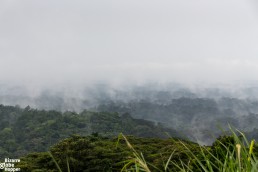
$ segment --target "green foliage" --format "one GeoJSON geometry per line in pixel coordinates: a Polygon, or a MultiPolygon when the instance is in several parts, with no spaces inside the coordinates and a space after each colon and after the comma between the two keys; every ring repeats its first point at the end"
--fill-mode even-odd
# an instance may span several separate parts
{"type": "Polygon", "coordinates": [[[144,120],[134,119],[128,114],[120,116],[118,113],[100,112],[92,112],[85,110],[82,113],[68,112],[63,113],[55,111],[49,111],[33,109],[28,106],[24,109],[17,107],[0,105],[0,131],[0,157],[19,157],[31,152],[38,152],[47,151],[49,147],[57,142],[70,136],[71,135],[76,134],[85,136],[95,132],[109,137],[116,136],[121,132],[142,137],[166,137],[165,131],[166,132],[173,136],[178,136],[174,130],[164,128],[160,125],[155,125],[154,123],[144,120]]]}
{"type": "Polygon", "coordinates": [[[50,150],[50,154],[45,152],[41,153],[33,153],[23,157],[19,167],[25,172],[34,170],[57,171],[86,171],[115,171],[138,172],[144,171],[149,172],[163,171],[168,172],[254,172],[258,171],[258,162],[256,158],[257,152],[254,140],[249,143],[245,136],[240,132],[236,132],[231,129],[233,134],[219,137],[211,146],[202,146],[191,142],[178,139],[139,138],[132,136],[125,136],[121,134],[116,138],[111,138],[103,137],[96,133],[86,137],[74,135],[61,141],[53,146],[50,150]]]}
{"type": "MultiPolygon", "coordinates": [[[[154,164],[148,169],[153,170],[157,168],[162,168],[173,151],[175,156],[170,159],[179,162],[180,159],[185,162],[190,160],[182,150],[184,148],[180,140],[176,139],[141,138],[130,136],[126,137],[134,148],[135,152],[132,152],[130,148],[127,147],[128,141],[123,138],[118,142],[118,138],[109,138],[94,134],[86,137],[75,135],[67,138],[56,144],[50,149],[51,155],[47,153],[32,153],[22,158],[21,169],[27,172],[32,169],[36,170],[40,170],[48,168],[49,171],[58,171],[56,164],[60,167],[61,171],[67,171],[68,163],[70,171],[121,171],[124,165],[128,163],[128,159],[132,159],[136,152],[139,152],[138,156],[144,157],[144,160],[149,163],[154,164]]],[[[196,149],[198,145],[193,143],[184,141],[192,150],[196,149]]],[[[172,164],[167,164],[170,169],[172,164]]]]}
{"type": "Polygon", "coordinates": [[[192,169],[186,168],[190,166],[184,164],[183,166],[179,167],[180,170],[184,169],[188,169],[189,171],[194,171],[217,172],[253,172],[258,171],[258,162],[254,153],[254,140],[249,143],[244,134],[239,131],[235,131],[230,127],[231,132],[232,132],[231,136],[226,136],[218,138],[212,146],[211,148],[204,147],[200,147],[201,154],[198,156],[190,152],[189,155],[193,159],[192,162],[194,168],[192,169]]]}
{"type": "Polygon", "coordinates": [[[252,140],[251,144],[242,133],[231,129],[232,132],[230,136],[221,136],[210,146],[201,146],[194,143],[173,138],[169,138],[165,139],[165,132],[172,136],[178,136],[174,130],[165,128],[160,124],[156,125],[152,122],[140,119],[133,119],[129,114],[119,115],[118,113],[102,112],[94,112],[84,111],[80,113],[70,112],[63,113],[55,111],[36,110],[29,107],[22,109],[18,107],[6,106],[0,105],[0,157],[22,157],[21,161],[18,165],[23,171],[28,172],[50,171],[54,172],[59,171],[120,171],[170,171],[217,172],[224,171],[241,172],[258,171],[258,162],[256,158],[258,151],[257,145],[252,140]],[[113,138],[121,132],[129,136],[120,135],[119,138],[113,138]]]}
{"type": "MultiPolygon", "coordinates": [[[[97,108],[100,111],[117,112],[121,113],[130,112],[133,117],[160,122],[164,126],[170,127],[177,130],[183,135],[192,140],[199,140],[211,145],[215,138],[222,134],[221,130],[218,130],[218,126],[224,127],[230,124],[246,133],[248,138],[253,138],[258,140],[257,127],[258,119],[257,110],[257,102],[250,100],[243,100],[225,97],[216,99],[206,98],[197,98],[196,95],[188,95],[186,89],[178,95],[173,93],[171,96],[169,92],[154,92],[143,89],[135,95],[141,95],[138,100],[134,99],[130,101],[116,101],[108,100],[100,104],[97,108]],[[254,132],[247,133],[246,132],[253,131],[254,132]]],[[[215,98],[216,97],[219,93],[214,90],[213,89],[215,98]]]]}
{"type": "MultiPolygon", "coordinates": [[[[193,151],[184,142],[181,142],[185,149],[184,152],[186,153],[189,160],[188,163],[186,163],[180,159],[180,163],[173,160],[172,158],[174,155],[174,150],[168,159],[166,164],[164,164],[164,169],[158,168],[152,171],[170,171],[193,172],[254,172],[258,171],[258,161],[255,155],[254,150],[254,140],[249,143],[244,134],[238,131],[237,134],[231,127],[232,136],[223,136],[217,139],[211,147],[200,146],[193,151]],[[173,164],[176,169],[169,168],[168,164],[173,164]]],[[[129,159],[128,164],[124,165],[123,170],[126,171],[141,171],[150,172],[149,167],[154,164],[148,163],[144,160],[144,156],[139,156],[139,153],[135,150],[127,139],[123,136],[125,139],[129,148],[131,149],[134,154],[133,158],[129,159]]]]}

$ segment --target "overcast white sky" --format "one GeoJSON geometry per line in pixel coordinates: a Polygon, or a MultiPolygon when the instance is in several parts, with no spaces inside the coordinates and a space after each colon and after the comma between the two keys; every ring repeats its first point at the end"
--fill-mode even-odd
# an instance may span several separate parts
{"type": "Polygon", "coordinates": [[[135,81],[146,80],[175,82],[194,82],[198,81],[211,82],[249,81],[258,79],[258,4],[253,0],[113,0],[17,0],[0,0],[0,82],[35,83],[42,83],[96,81],[124,81],[128,80],[135,81]]]}

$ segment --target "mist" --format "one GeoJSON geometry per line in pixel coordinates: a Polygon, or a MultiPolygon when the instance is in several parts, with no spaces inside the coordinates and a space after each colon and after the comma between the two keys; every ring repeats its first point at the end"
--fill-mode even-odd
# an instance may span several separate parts
{"type": "Polygon", "coordinates": [[[139,1],[86,1],[54,1],[47,0],[42,2],[29,0],[22,1],[12,0],[2,0],[0,4],[0,81],[5,84],[20,85],[35,87],[52,87],[60,85],[88,85],[92,83],[105,82],[113,84],[129,82],[133,84],[141,84],[149,81],[154,82],[174,82],[188,84],[204,83],[209,84],[230,84],[235,81],[243,83],[257,81],[258,27],[257,3],[253,1],[233,0],[228,1],[214,0],[208,2],[203,0],[195,1],[139,1]]]}
{"type": "Polygon", "coordinates": [[[81,112],[85,109],[96,111],[116,111],[121,114],[129,112],[133,117],[159,122],[169,127],[180,128],[186,122],[185,133],[195,134],[201,141],[207,138],[204,133],[207,127],[212,129],[216,128],[214,121],[225,125],[229,121],[244,129],[250,131],[255,129],[255,124],[246,125],[247,121],[252,117],[256,120],[258,96],[258,4],[253,0],[224,0],[170,1],[144,0],[140,1],[132,0],[88,1],[78,0],[74,1],[60,0],[53,1],[49,0],[40,1],[26,0],[1,0],[0,8],[0,104],[25,107],[30,106],[38,109],[81,112]],[[193,131],[188,130],[193,127],[193,131]]]}

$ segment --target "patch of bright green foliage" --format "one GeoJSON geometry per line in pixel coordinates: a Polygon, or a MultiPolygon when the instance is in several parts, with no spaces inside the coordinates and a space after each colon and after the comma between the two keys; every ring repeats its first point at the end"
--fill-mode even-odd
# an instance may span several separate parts
{"type": "MultiPolygon", "coordinates": [[[[118,142],[118,138],[110,138],[94,135],[84,137],[82,136],[74,135],[54,145],[50,150],[51,154],[54,158],[53,158],[46,152],[29,154],[21,159],[19,166],[24,172],[39,171],[59,171],[54,161],[55,160],[62,171],[67,171],[67,164],[69,164],[70,171],[120,171],[123,167],[134,155],[124,139],[118,142]]],[[[160,168],[163,167],[164,162],[166,162],[172,152],[176,149],[174,158],[172,159],[179,162],[180,159],[186,162],[190,159],[184,151],[184,146],[180,143],[183,142],[189,146],[192,151],[198,148],[198,145],[194,143],[185,141],[181,141],[177,139],[140,138],[132,136],[127,136],[127,138],[137,151],[141,151],[145,157],[146,161],[151,163],[160,168]]],[[[151,166],[150,169],[155,170],[151,166]]]]}

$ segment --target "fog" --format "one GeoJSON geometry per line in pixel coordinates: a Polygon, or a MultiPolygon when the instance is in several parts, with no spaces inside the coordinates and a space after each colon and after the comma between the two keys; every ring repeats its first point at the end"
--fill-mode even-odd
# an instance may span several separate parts
{"type": "Polygon", "coordinates": [[[207,1],[203,0],[193,1],[186,0],[182,1],[132,0],[121,1],[115,0],[106,1],[102,0],[94,1],[88,1],[78,0],[74,1],[60,0],[53,1],[49,0],[40,1],[26,0],[21,1],[15,0],[1,0],[0,5],[0,83],[15,86],[26,86],[31,94],[36,94],[37,90],[56,87],[60,90],[66,86],[76,90],[78,86],[88,86],[94,83],[108,83],[112,85],[119,85],[127,83],[134,85],[150,82],[166,83],[173,82],[181,83],[190,85],[195,84],[217,85],[224,84],[243,84],[257,81],[258,67],[258,15],[257,2],[249,0],[215,0],[207,1]]]}
{"type": "Polygon", "coordinates": [[[28,0],[0,0],[0,104],[25,106],[48,110],[73,111],[80,112],[85,109],[97,111],[117,111],[121,113],[129,112],[135,118],[141,118],[162,123],[166,126],[176,128],[207,142],[205,133],[206,129],[216,130],[215,123],[223,123],[231,122],[241,129],[252,130],[256,127],[257,121],[258,79],[258,3],[253,0],[197,0],[193,1],[187,0],[174,1],[170,0],[159,1],[155,0],[108,0],[97,0],[93,1],[77,0],[73,1],[63,0],[46,0],[42,1],[28,0]],[[255,121],[249,125],[250,121],[255,121]]]}

